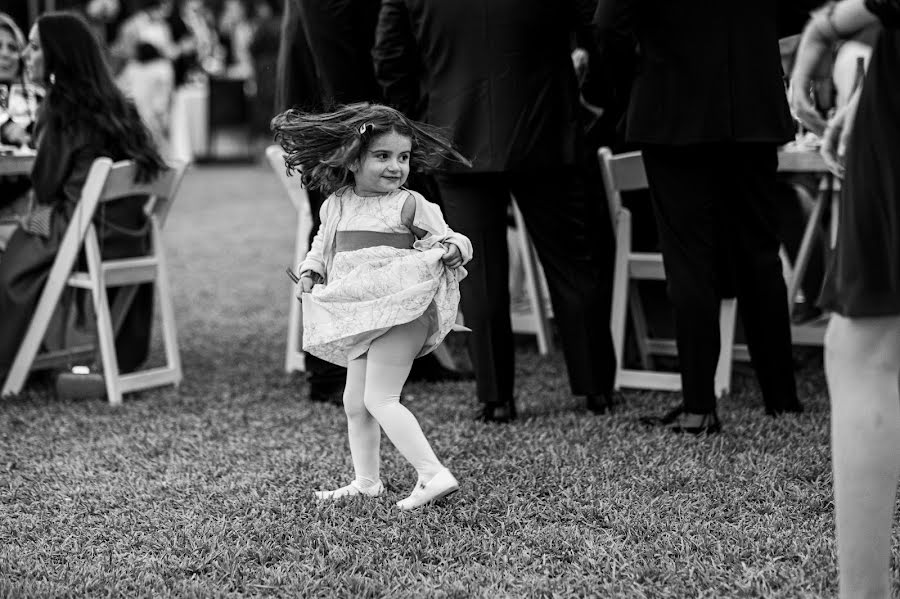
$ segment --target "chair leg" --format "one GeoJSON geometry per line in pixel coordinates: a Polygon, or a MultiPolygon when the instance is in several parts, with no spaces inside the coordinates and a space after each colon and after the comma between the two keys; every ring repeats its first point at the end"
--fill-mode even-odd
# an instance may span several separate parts
{"type": "Polygon", "coordinates": [[[122,404],[122,395],[119,383],[119,375],[112,318],[108,302],[106,287],[102,271],[100,267],[101,259],[95,228],[91,227],[87,233],[84,246],[88,265],[88,270],[91,280],[91,291],[97,325],[97,335],[100,348],[101,359],[108,400],[111,405],[117,406],[122,404]]]}
{"type": "Polygon", "coordinates": [[[167,366],[174,374],[173,384],[177,387],[182,379],[182,369],[178,345],[173,302],[168,277],[167,259],[162,244],[158,241],[160,237],[159,223],[154,218],[152,222],[153,232],[153,247],[158,262],[156,284],[159,299],[161,322],[167,366]]]}
{"type": "Polygon", "coordinates": [[[720,353],[715,376],[715,390],[717,397],[721,398],[729,392],[732,374],[737,303],[736,299],[727,299],[722,301],[720,312],[720,353]]]}
{"type": "Polygon", "coordinates": [[[513,211],[517,229],[518,242],[525,272],[525,282],[529,297],[532,313],[535,321],[539,353],[544,356],[552,351],[552,339],[547,308],[544,299],[539,278],[539,263],[533,246],[527,233],[524,220],[517,206],[513,203],[513,211]]]}
{"type": "Polygon", "coordinates": [[[616,229],[616,243],[610,325],[617,363],[615,388],[619,386],[619,376],[623,367],[623,357],[629,285],[628,278],[628,263],[631,242],[630,215],[627,210],[621,210],[617,216],[616,229]]]}
{"type": "MultiPolygon", "coordinates": [[[[289,316],[285,362],[285,372],[290,373],[296,370],[305,371],[305,356],[302,350],[302,307],[296,296],[296,288],[292,285],[289,301],[289,316]]],[[[298,220],[295,241],[294,263],[291,268],[297,268],[307,253],[307,245],[306,238],[309,228],[304,226],[304,219],[298,212],[298,220]]]]}

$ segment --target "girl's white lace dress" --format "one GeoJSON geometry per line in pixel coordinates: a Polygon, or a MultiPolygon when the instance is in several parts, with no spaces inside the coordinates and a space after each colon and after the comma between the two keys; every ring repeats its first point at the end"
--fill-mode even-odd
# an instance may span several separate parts
{"type": "Polygon", "coordinates": [[[348,187],[331,195],[322,210],[322,225],[301,270],[313,270],[324,276],[328,283],[315,286],[311,292],[303,295],[303,349],[330,362],[344,366],[351,360],[364,354],[373,340],[395,325],[407,323],[424,316],[428,327],[427,338],[419,356],[427,354],[440,344],[455,324],[459,300],[459,281],[467,274],[463,268],[451,270],[441,260],[446,248],[441,242],[451,239],[462,247],[464,259],[471,258],[471,246],[466,238],[449,230],[438,208],[417,195],[417,217],[413,224],[420,226],[420,213],[427,212],[430,234],[409,249],[381,246],[335,252],[335,238],[348,231],[370,231],[380,233],[411,233],[401,221],[401,208],[413,192],[403,189],[382,196],[359,196],[348,187]],[[433,223],[435,210],[439,223],[433,223]]]}

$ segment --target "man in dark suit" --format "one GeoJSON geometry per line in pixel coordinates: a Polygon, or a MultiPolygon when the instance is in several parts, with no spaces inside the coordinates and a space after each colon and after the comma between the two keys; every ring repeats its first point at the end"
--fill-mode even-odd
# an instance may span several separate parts
{"type": "Polygon", "coordinates": [[[376,73],[383,85],[388,102],[405,110],[419,106],[418,118],[449,130],[458,149],[473,161],[473,169],[451,164],[436,178],[448,224],[472,239],[475,259],[467,266],[470,275],[461,286],[463,315],[471,330],[470,349],[476,374],[481,421],[506,421],[515,417],[513,336],[511,328],[506,233],[510,192],[516,198],[544,268],[573,394],[587,396],[589,407],[602,412],[610,402],[615,362],[609,326],[609,299],[611,283],[612,231],[599,188],[585,166],[594,163],[583,145],[578,118],[578,88],[571,57],[571,41],[580,24],[589,26],[594,4],[579,11],[575,1],[513,0],[384,0],[375,47],[376,73]]]}
{"type": "Polygon", "coordinates": [[[600,0],[595,18],[603,41],[614,47],[623,36],[633,36],[640,54],[626,119],[625,141],[641,148],[654,207],[674,315],[684,398],[683,406],[648,422],[669,426],[674,432],[711,433],[720,431],[713,380],[720,348],[718,315],[721,297],[736,293],[750,351],[768,413],[801,412],[793,374],[791,334],[777,238],[775,194],[778,145],[793,139],[795,128],[787,106],[778,44],[779,32],[802,25],[803,11],[781,0],[759,0],[752,2],[709,2],[705,0],[600,0]]]}
{"type": "MultiPolygon", "coordinates": [[[[278,78],[275,110],[279,112],[294,107],[314,111],[330,108],[337,104],[381,100],[382,92],[375,79],[371,52],[374,41],[380,0],[286,0],[282,19],[282,31],[278,62],[278,78]]],[[[310,399],[340,404],[346,375],[344,368],[307,354],[306,358],[310,399]]],[[[433,354],[415,361],[409,380],[455,380],[466,378],[466,374],[444,367],[433,354]]],[[[308,192],[313,217],[310,244],[319,226],[319,209],[325,198],[316,189],[308,192]]]]}

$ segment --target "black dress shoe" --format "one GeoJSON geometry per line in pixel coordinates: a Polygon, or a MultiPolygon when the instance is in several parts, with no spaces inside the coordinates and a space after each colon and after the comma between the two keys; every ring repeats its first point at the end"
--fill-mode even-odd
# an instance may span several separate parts
{"type": "Polygon", "coordinates": [[[599,393],[597,394],[589,394],[585,395],[587,409],[593,413],[598,414],[604,414],[612,412],[613,406],[612,393],[599,393]]]}
{"type": "Polygon", "coordinates": [[[690,434],[694,435],[715,434],[721,432],[721,424],[715,410],[706,414],[702,414],[700,419],[692,418],[684,418],[670,426],[668,430],[677,434],[690,434]]]}
{"type": "Polygon", "coordinates": [[[674,408],[662,416],[657,416],[653,415],[640,417],[640,422],[645,425],[650,426],[662,426],[671,424],[677,420],[684,410],[680,405],[679,407],[674,408]]]}
{"type": "Polygon", "coordinates": [[[508,404],[485,404],[475,412],[474,420],[482,422],[507,423],[516,419],[517,415],[514,403],[508,404]]]}

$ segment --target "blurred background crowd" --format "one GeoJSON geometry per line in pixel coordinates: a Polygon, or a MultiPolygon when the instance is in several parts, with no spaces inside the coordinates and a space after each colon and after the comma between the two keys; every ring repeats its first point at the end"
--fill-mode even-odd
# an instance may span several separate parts
{"type": "MultiPolygon", "coordinates": [[[[11,118],[25,125],[33,119],[35,99],[40,98],[40,90],[24,83],[24,70],[19,59],[30,26],[39,15],[50,10],[68,10],[81,13],[93,28],[106,52],[118,85],[134,102],[165,156],[192,161],[209,153],[209,131],[204,129],[209,120],[246,127],[247,139],[257,139],[267,132],[272,113],[282,0],[21,0],[5,0],[0,3],[0,11],[9,16],[0,25],[0,83],[4,84],[0,102],[8,111],[11,118]]],[[[26,140],[15,134],[12,139],[4,138],[3,142],[17,144],[26,140]]]]}

